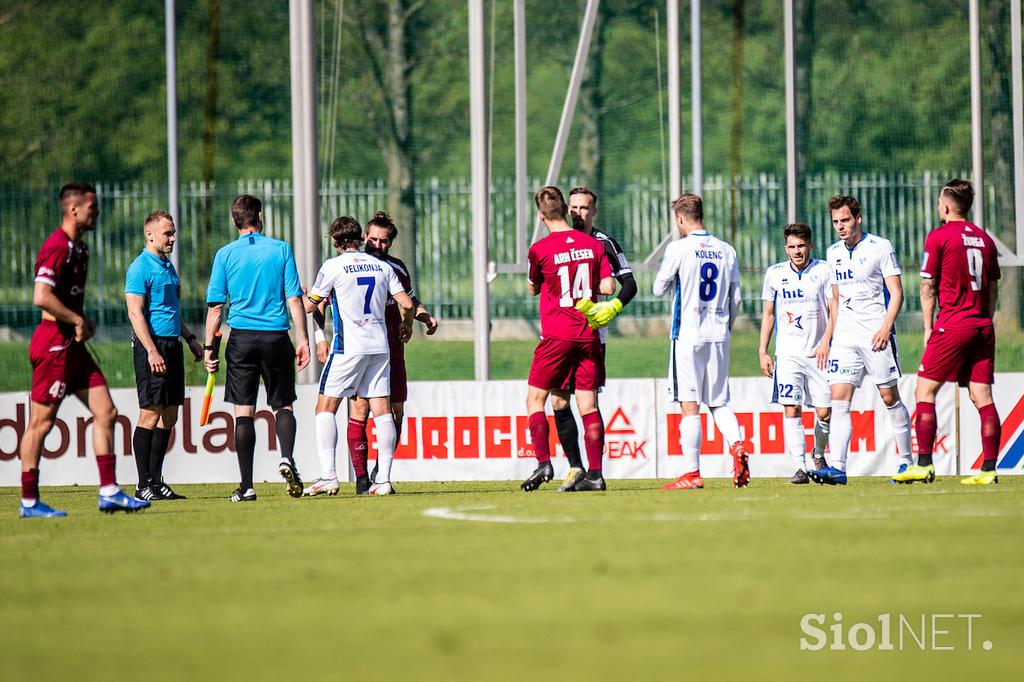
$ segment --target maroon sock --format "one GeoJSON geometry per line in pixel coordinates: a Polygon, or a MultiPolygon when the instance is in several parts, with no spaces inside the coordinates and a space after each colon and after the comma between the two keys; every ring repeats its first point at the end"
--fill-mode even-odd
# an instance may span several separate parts
{"type": "Polygon", "coordinates": [[[994,471],[996,467],[996,462],[999,453],[1001,436],[1001,423],[998,413],[994,404],[990,404],[978,409],[981,421],[981,435],[983,455],[982,471],[994,471]]]}
{"type": "Polygon", "coordinates": [[[925,463],[921,462],[922,455],[928,461],[931,457],[937,428],[936,412],[934,403],[918,402],[916,406],[915,429],[919,456],[918,463],[926,466],[930,461],[925,463]]]}
{"type": "Polygon", "coordinates": [[[542,411],[529,415],[529,427],[533,444],[535,455],[539,463],[550,462],[550,451],[549,444],[550,430],[546,414],[542,411]]]}
{"type": "Polygon", "coordinates": [[[355,475],[359,477],[367,475],[368,446],[366,431],[366,420],[358,420],[353,418],[349,418],[347,430],[347,439],[349,451],[355,475]]]}
{"type": "Polygon", "coordinates": [[[115,455],[110,454],[96,456],[96,461],[99,473],[100,486],[116,485],[116,477],[115,470],[116,462],[115,455]]]}
{"type": "Polygon", "coordinates": [[[581,416],[584,432],[584,440],[588,463],[588,471],[601,471],[604,446],[604,425],[600,413],[596,411],[581,416]]]}
{"type": "Polygon", "coordinates": [[[39,500],[39,468],[34,468],[27,471],[21,471],[21,498],[28,500],[39,500]]]}

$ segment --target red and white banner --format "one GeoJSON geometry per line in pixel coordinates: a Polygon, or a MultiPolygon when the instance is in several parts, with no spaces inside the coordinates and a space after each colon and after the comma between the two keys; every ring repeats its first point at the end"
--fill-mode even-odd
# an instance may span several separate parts
{"type": "MultiPolygon", "coordinates": [[[[515,480],[525,478],[535,466],[525,407],[526,381],[412,382],[405,421],[393,469],[393,480],[515,480]]],[[[601,409],[606,427],[604,466],[606,478],[666,478],[679,476],[679,410],[668,399],[667,382],[651,379],[611,380],[601,396],[601,409]]],[[[234,447],[234,420],[231,406],[223,404],[223,388],[218,386],[208,426],[197,426],[203,388],[189,387],[163,472],[170,483],[235,482],[238,476],[234,447]]],[[[794,467],[784,450],[781,407],[770,403],[772,384],[767,378],[741,378],[730,381],[732,406],[738,415],[755,476],[791,476],[794,467]]],[[[47,438],[40,480],[45,485],[96,484],[89,412],[78,401],[69,398],[61,408],[56,426],[47,438]]],[[[892,431],[885,408],[873,386],[859,389],[852,404],[853,438],[848,465],[851,475],[890,475],[896,468],[892,431]]],[[[29,418],[27,393],[0,394],[0,485],[11,486],[20,484],[17,448],[29,418]]],[[[119,481],[131,485],[136,479],[131,436],[139,414],[135,389],[116,389],[111,392],[120,414],[114,431],[119,481]]],[[[315,478],[319,471],[313,413],[316,385],[298,386],[296,460],[305,479],[315,478]]],[[[276,481],[279,453],[272,412],[262,403],[256,414],[257,446],[255,480],[276,481]]],[[[939,395],[936,471],[949,476],[955,467],[953,387],[947,385],[939,395]]],[[[731,462],[722,438],[709,414],[701,413],[705,431],[700,468],[706,477],[731,476],[731,462]]],[[[997,402],[1005,421],[1015,405],[1024,423],[1019,391],[1012,396],[1013,377],[1001,374],[997,402]]],[[[345,406],[339,416],[338,470],[342,478],[350,477],[345,440],[345,406]]],[[[553,422],[549,417],[556,475],[564,474],[566,467],[553,422]]],[[[913,375],[900,381],[902,398],[913,412],[913,375]]],[[[808,450],[813,446],[813,412],[804,410],[808,450]]],[[[965,438],[965,459],[981,451],[965,438]]],[[[371,458],[376,455],[372,421],[369,430],[371,458]]]]}
{"type": "MultiPolygon", "coordinates": [[[[995,383],[992,388],[994,402],[1001,421],[1001,430],[997,472],[1000,476],[1024,473],[1024,407],[1024,373],[997,374],[995,383]]],[[[982,457],[980,418],[970,399],[967,388],[961,388],[960,393],[961,473],[968,474],[980,469],[982,457]]]]}

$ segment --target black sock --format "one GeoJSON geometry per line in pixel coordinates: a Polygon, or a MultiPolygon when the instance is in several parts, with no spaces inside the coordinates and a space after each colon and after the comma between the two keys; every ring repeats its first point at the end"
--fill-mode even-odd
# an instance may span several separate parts
{"type": "Polygon", "coordinates": [[[996,467],[997,459],[989,459],[987,460],[983,460],[981,468],[981,471],[995,471],[996,467]]]}
{"type": "Polygon", "coordinates": [[[151,443],[153,434],[153,430],[139,426],[135,428],[133,436],[133,449],[138,475],[138,487],[144,487],[149,485],[151,453],[151,443]]]}
{"type": "Polygon", "coordinates": [[[590,480],[594,481],[602,479],[602,469],[595,469],[587,472],[586,477],[590,480]]]}
{"type": "Polygon", "coordinates": [[[235,432],[235,440],[236,452],[241,476],[240,487],[243,493],[248,489],[253,487],[253,467],[256,436],[253,417],[236,417],[235,432]]]}
{"type": "Polygon", "coordinates": [[[155,428],[153,432],[151,443],[150,462],[150,481],[155,484],[162,481],[162,467],[167,452],[170,436],[170,429],[155,428]]]}
{"type": "Polygon", "coordinates": [[[293,451],[297,427],[296,420],[292,411],[285,409],[277,411],[275,423],[275,430],[279,443],[280,450],[284,458],[293,461],[293,451]]]}
{"type": "Polygon", "coordinates": [[[932,453],[919,453],[918,455],[917,462],[919,466],[929,466],[933,464],[933,458],[932,453]]]}
{"type": "Polygon", "coordinates": [[[571,408],[567,407],[563,410],[554,410],[554,418],[559,439],[571,468],[583,468],[579,446],[579,439],[577,425],[571,408]]]}

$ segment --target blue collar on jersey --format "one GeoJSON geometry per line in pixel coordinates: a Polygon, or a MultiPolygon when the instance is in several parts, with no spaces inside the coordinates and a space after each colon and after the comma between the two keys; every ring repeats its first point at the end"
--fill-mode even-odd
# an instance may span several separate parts
{"type": "Polygon", "coordinates": [[[259,231],[255,232],[249,232],[239,235],[237,240],[241,241],[240,240],[244,238],[258,237],[263,238],[264,234],[259,231]]]}
{"type": "Polygon", "coordinates": [[[848,251],[849,257],[852,259],[853,252],[860,244],[865,242],[870,235],[871,234],[863,231],[861,237],[858,241],[852,248],[846,245],[845,241],[841,241],[848,251]]]}
{"type": "Polygon", "coordinates": [[[816,260],[815,258],[811,258],[803,270],[797,270],[793,265],[792,260],[788,261],[788,265],[793,272],[798,275],[798,279],[802,279],[802,275],[809,271],[814,265],[816,260]]]}
{"type": "Polygon", "coordinates": [[[689,233],[694,236],[710,236],[708,231],[706,230],[700,230],[689,233]]]}
{"type": "Polygon", "coordinates": [[[143,249],[142,253],[147,255],[161,265],[165,270],[171,266],[169,259],[162,258],[154,254],[147,249],[143,249]]]}

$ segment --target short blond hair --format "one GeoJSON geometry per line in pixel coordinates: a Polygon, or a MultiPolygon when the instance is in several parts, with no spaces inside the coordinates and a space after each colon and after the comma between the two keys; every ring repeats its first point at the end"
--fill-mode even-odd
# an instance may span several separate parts
{"type": "Polygon", "coordinates": [[[697,222],[702,222],[704,217],[702,199],[699,195],[692,193],[684,193],[672,202],[672,208],[674,212],[697,222]]]}

